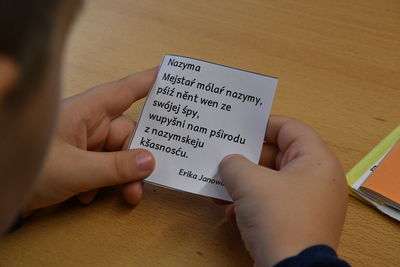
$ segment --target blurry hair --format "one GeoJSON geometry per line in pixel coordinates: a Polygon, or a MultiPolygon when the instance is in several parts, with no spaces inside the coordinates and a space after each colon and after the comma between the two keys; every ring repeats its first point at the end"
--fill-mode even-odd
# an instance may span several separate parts
{"type": "Polygon", "coordinates": [[[6,104],[11,105],[18,105],[31,94],[34,94],[35,89],[42,79],[48,61],[51,38],[56,14],[61,1],[59,0],[0,0],[0,54],[13,59],[19,65],[21,73],[18,84],[10,92],[6,97],[6,104]]]}

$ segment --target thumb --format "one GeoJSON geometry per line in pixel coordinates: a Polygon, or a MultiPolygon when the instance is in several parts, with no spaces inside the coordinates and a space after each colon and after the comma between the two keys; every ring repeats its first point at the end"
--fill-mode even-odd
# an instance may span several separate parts
{"type": "Polygon", "coordinates": [[[247,189],[251,191],[254,185],[254,182],[257,182],[254,176],[258,174],[258,172],[262,171],[262,167],[261,167],[247,159],[247,158],[241,155],[236,154],[232,154],[225,157],[221,162],[219,166],[219,173],[220,177],[224,184],[228,192],[234,201],[239,199],[244,192],[246,194],[247,189]]]}
{"type": "Polygon", "coordinates": [[[75,175],[74,190],[77,193],[83,192],[103,187],[137,181],[145,178],[153,171],[155,164],[155,160],[150,152],[142,149],[135,149],[133,150],[129,150],[114,152],[93,152],[80,150],[79,157],[74,160],[75,175]]]}

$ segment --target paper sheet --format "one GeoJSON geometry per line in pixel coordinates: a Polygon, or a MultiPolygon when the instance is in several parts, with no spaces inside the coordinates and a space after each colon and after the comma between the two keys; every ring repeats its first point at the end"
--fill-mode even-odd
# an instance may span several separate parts
{"type": "MultiPolygon", "coordinates": [[[[350,188],[353,189],[352,187],[360,178],[362,176],[370,173],[369,169],[377,163],[398,140],[400,140],[400,124],[387,136],[382,140],[362,159],[346,174],[347,182],[350,188]]],[[[350,191],[351,194],[356,197],[359,198],[353,191],[350,191]]],[[[357,188],[361,183],[356,184],[357,188]]]]}
{"type": "Polygon", "coordinates": [[[400,212],[397,210],[391,207],[384,205],[380,201],[379,203],[373,198],[361,191],[360,192],[360,187],[375,170],[388,153],[389,151],[386,152],[386,153],[368,168],[366,172],[362,175],[360,177],[355,183],[351,185],[353,195],[360,199],[361,200],[375,207],[383,213],[399,221],[400,221],[400,212]]]}
{"type": "Polygon", "coordinates": [[[259,159],[272,103],[278,79],[271,77],[191,58],[171,55],[165,55],[155,82],[145,102],[130,148],[145,148],[152,152],[156,159],[156,169],[145,181],[166,187],[225,200],[231,200],[222,182],[218,176],[218,166],[221,160],[227,155],[235,153],[244,155],[250,160],[257,163],[259,159]]]}
{"type": "Polygon", "coordinates": [[[378,165],[376,169],[361,186],[361,190],[363,188],[371,190],[396,203],[395,206],[400,206],[400,146],[400,142],[397,143],[387,154],[380,164],[378,165]]]}
{"type": "Polygon", "coordinates": [[[400,212],[390,207],[377,202],[373,199],[359,190],[361,186],[374,171],[381,162],[385,157],[393,146],[400,140],[400,126],[398,126],[375,147],[358,163],[347,173],[347,181],[350,189],[351,189],[350,193],[354,196],[367,203],[375,207],[383,213],[399,221],[400,221],[400,212]]]}

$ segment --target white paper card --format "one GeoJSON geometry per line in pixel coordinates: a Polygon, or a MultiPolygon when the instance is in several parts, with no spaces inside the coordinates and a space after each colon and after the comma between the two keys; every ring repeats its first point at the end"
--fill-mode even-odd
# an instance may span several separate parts
{"type": "Polygon", "coordinates": [[[220,199],[232,201],[218,175],[218,165],[225,156],[231,154],[241,154],[254,162],[258,162],[262,147],[268,119],[278,79],[271,77],[204,61],[181,56],[165,55],[154,84],[144,104],[130,148],[143,148],[152,152],[156,160],[156,167],[153,172],[145,181],[166,187],[220,199]]]}

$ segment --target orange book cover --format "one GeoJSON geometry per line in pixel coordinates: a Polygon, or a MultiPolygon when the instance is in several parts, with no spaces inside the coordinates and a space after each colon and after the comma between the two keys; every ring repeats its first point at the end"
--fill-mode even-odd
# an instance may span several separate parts
{"type": "Polygon", "coordinates": [[[375,192],[400,205],[400,141],[398,141],[378,166],[371,174],[368,178],[362,185],[362,187],[370,190],[375,192]]]}

